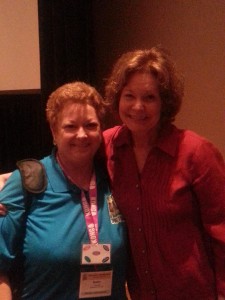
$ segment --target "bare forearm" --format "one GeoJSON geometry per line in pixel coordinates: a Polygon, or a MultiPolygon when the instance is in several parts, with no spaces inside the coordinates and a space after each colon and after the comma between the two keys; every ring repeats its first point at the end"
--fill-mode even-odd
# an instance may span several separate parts
{"type": "Polygon", "coordinates": [[[8,276],[0,275],[0,299],[8,300],[12,300],[11,288],[10,287],[9,281],[7,277],[8,276]]]}

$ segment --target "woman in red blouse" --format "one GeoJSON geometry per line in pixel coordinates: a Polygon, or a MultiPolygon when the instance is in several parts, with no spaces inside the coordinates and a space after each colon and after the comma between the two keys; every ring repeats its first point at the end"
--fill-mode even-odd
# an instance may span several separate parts
{"type": "Polygon", "coordinates": [[[183,96],[183,83],[178,76],[168,53],[159,47],[155,47],[149,50],[140,50],[123,54],[115,65],[106,85],[106,99],[114,110],[119,116],[123,124],[107,130],[104,134],[109,171],[112,183],[114,197],[120,210],[124,216],[128,226],[131,250],[130,277],[128,283],[132,300],[186,300],[206,300],[225,299],[225,166],[222,156],[214,146],[204,138],[191,131],[179,129],[172,124],[180,108],[183,96]]]}

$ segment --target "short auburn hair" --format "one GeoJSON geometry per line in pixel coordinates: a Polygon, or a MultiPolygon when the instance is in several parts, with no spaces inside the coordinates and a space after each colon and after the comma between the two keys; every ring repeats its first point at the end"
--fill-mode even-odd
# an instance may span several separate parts
{"type": "Polygon", "coordinates": [[[49,123],[51,127],[55,127],[57,123],[59,114],[63,109],[68,102],[84,104],[88,104],[94,108],[99,119],[100,123],[102,123],[105,113],[105,105],[103,99],[100,95],[95,88],[83,82],[78,81],[74,82],[65,84],[58,88],[53,92],[51,94],[48,99],[46,107],[46,116],[49,123]]]}

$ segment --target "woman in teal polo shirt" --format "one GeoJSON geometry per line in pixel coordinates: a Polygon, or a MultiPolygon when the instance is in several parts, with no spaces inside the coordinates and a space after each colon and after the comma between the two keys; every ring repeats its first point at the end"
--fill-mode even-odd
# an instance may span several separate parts
{"type": "Polygon", "coordinates": [[[104,107],[102,99],[95,89],[82,82],[76,82],[59,87],[48,99],[46,111],[53,137],[55,147],[51,155],[40,160],[46,173],[47,185],[45,190],[32,195],[31,204],[28,215],[25,207],[24,190],[20,172],[16,170],[8,180],[0,195],[0,201],[5,211],[5,216],[0,217],[0,298],[6,300],[11,299],[12,291],[8,274],[16,256],[19,252],[24,258],[24,271],[21,277],[21,299],[44,300],[50,299],[67,300],[87,298],[96,299],[126,299],[125,287],[126,269],[126,239],[125,224],[110,194],[107,175],[98,163],[97,152],[102,142],[101,123],[104,111],[104,107]]]}

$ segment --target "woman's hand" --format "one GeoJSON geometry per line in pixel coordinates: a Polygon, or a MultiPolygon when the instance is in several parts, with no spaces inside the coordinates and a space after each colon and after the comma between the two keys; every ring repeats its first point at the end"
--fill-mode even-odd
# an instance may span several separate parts
{"type": "Polygon", "coordinates": [[[8,300],[12,300],[12,295],[10,286],[9,281],[7,276],[0,274],[0,299],[8,300]]]}
{"type": "MultiPolygon", "coordinates": [[[[0,189],[1,191],[4,186],[6,182],[12,173],[3,173],[5,174],[0,174],[0,189]]],[[[7,214],[7,210],[6,206],[0,203],[0,216],[5,216],[7,214]]],[[[4,299],[2,298],[0,297],[0,299],[4,299]]]]}
{"type": "Polygon", "coordinates": [[[6,182],[12,173],[11,172],[9,173],[0,174],[0,189],[1,191],[4,186],[6,182]]]}

